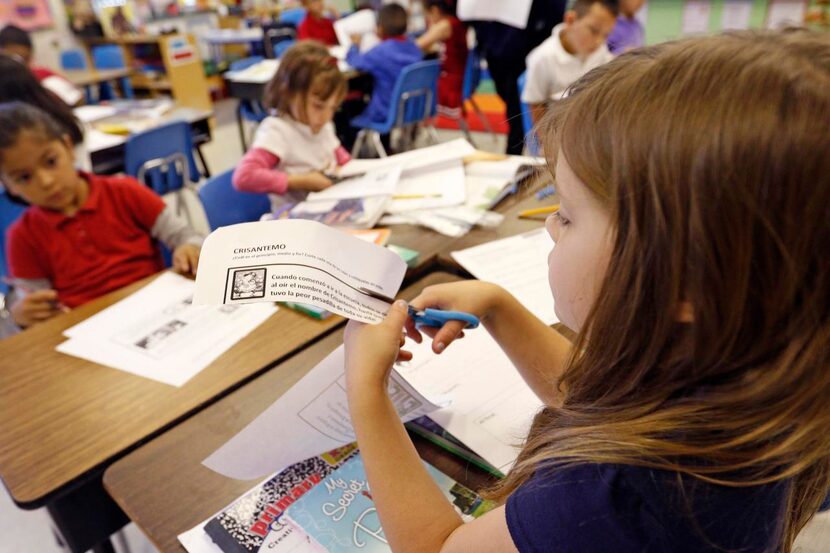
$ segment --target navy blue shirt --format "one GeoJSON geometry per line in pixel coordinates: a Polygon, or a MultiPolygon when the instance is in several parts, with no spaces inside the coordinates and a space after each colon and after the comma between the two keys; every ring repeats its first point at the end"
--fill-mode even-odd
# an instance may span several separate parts
{"type": "Polygon", "coordinates": [[[362,54],[358,50],[357,46],[352,46],[347,53],[346,62],[355,69],[369,73],[374,77],[374,84],[369,105],[361,116],[367,116],[371,121],[381,123],[387,119],[393,90],[397,79],[404,67],[422,60],[423,56],[422,51],[410,38],[401,37],[387,39],[362,54]]]}
{"type": "Polygon", "coordinates": [[[709,552],[772,553],[777,552],[783,524],[783,511],[789,483],[783,482],[747,488],[716,486],[685,476],[681,487],[676,473],[624,465],[584,464],[569,468],[540,470],[509,497],[506,506],[506,519],[512,539],[521,553],[555,552],[560,553],[663,553],[694,553],[709,552]]]}

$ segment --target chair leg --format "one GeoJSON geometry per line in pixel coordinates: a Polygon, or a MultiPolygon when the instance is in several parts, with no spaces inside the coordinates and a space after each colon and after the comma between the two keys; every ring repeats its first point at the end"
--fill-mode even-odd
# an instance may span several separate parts
{"type": "Polygon", "coordinates": [[[424,125],[424,126],[431,141],[433,145],[437,145],[440,141],[436,130],[432,123],[428,123],[424,125]]]}
{"type": "Polygon", "coordinates": [[[491,125],[489,120],[475,101],[472,96],[471,98],[470,96],[469,101],[477,115],[481,121],[485,128],[493,137],[495,140],[495,133],[491,125]]]}
{"type": "Polygon", "coordinates": [[[475,143],[465,118],[463,116],[458,119],[459,126],[468,141],[475,147],[475,143]]]}
{"type": "Polygon", "coordinates": [[[375,131],[371,131],[371,134],[374,147],[379,156],[383,158],[387,157],[387,153],[384,147],[380,137],[379,133],[375,131]]]}
{"type": "Polygon", "coordinates": [[[366,129],[361,129],[358,133],[352,148],[351,156],[354,158],[358,158],[362,150],[365,139],[366,133],[366,129]]]}
{"type": "Polygon", "coordinates": [[[202,166],[203,174],[205,178],[211,178],[211,173],[200,145],[195,145],[195,149],[200,160],[202,166]]]}
{"type": "Polygon", "coordinates": [[[240,99],[237,104],[236,116],[242,149],[243,154],[247,151],[247,147],[245,135],[244,123],[242,115],[242,105],[240,99]]]}

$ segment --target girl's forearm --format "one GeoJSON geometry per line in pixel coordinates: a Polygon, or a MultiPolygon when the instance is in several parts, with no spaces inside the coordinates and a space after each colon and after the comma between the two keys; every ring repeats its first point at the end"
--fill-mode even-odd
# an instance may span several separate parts
{"type": "Polygon", "coordinates": [[[384,389],[356,391],[350,394],[350,412],[367,475],[370,488],[385,535],[393,551],[425,553],[438,552],[452,532],[464,523],[427,472],[402,424],[394,407],[384,389]]]}

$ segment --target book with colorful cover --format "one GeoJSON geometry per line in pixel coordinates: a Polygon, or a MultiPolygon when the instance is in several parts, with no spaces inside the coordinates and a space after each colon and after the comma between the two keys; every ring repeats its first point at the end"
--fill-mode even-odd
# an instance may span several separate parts
{"type": "MultiPolygon", "coordinates": [[[[285,514],[293,524],[300,528],[317,544],[331,553],[340,553],[360,551],[365,553],[391,552],[374,506],[361,456],[357,455],[352,457],[288,507],[285,514]]],[[[428,464],[424,463],[429,473],[458,512],[467,520],[480,516],[496,505],[485,499],[428,464]]]]}
{"type": "Polygon", "coordinates": [[[289,506],[325,479],[335,470],[357,454],[356,444],[350,444],[295,464],[289,467],[253,488],[220,512],[207,523],[203,529],[224,553],[255,553],[261,551],[292,551],[299,543],[305,551],[313,549],[310,540],[306,540],[304,533],[280,517],[289,506]],[[280,547],[270,545],[279,543],[280,547]]]}
{"type": "Polygon", "coordinates": [[[463,459],[494,476],[500,478],[505,477],[503,473],[469,448],[456,437],[426,415],[424,415],[405,423],[406,428],[413,433],[463,459]]]}

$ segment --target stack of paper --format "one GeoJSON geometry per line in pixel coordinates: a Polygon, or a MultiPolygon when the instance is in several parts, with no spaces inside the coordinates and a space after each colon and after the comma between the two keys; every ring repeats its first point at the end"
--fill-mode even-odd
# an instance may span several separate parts
{"type": "Polygon", "coordinates": [[[536,230],[451,253],[452,257],[477,279],[498,284],[515,296],[522,304],[544,322],[549,325],[558,321],[554,308],[554,302],[549,283],[547,257],[554,244],[544,228],[536,230]]]}
{"type": "Polygon", "coordinates": [[[277,308],[269,303],[246,306],[223,306],[199,307],[191,305],[195,286],[193,281],[172,273],[165,273],[132,295],[65,331],[68,340],[58,346],[57,351],[175,386],[181,386],[273,314],[277,308]]]}

